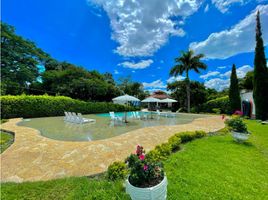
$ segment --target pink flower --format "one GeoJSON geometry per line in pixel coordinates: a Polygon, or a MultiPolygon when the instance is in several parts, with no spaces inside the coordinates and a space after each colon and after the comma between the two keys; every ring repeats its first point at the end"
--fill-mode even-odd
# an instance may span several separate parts
{"type": "Polygon", "coordinates": [[[144,165],[143,169],[145,170],[143,171],[147,171],[148,169],[148,165],[144,165]]]}
{"type": "Polygon", "coordinates": [[[142,153],[139,157],[140,160],[144,160],[145,158],[145,157],[142,153]]]}
{"type": "Polygon", "coordinates": [[[237,115],[238,115],[242,116],[243,114],[243,112],[239,110],[237,110],[232,114],[237,115]]]}

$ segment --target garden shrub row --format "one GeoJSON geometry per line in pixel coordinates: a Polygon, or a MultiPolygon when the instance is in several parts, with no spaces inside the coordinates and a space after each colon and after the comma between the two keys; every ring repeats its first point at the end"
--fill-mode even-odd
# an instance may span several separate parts
{"type": "Polygon", "coordinates": [[[87,102],[73,99],[68,97],[62,96],[53,96],[43,95],[39,96],[31,95],[27,95],[13,96],[7,95],[9,96],[1,96],[0,101],[1,99],[1,118],[6,118],[4,119],[19,117],[29,118],[36,117],[61,116],[64,115],[64,111],[77,112],[84,114],[99,113],[106,113],[110,111],[121,112],[119,111],[124,111],[127,109],[133,109],[133,107],[126,107],[122,105],[104,102],[87,102]]]}
{"type": "MultiPolygon", "coordinates": [[[[181,143],[184,143],[189,142],[197,138],[201,138],[206,136],[208,134],[207,133],[203,131],[198,131],[190,132],[186,131],[188,132],[183,132],[177,133],[168,139],[168,142],[156,146],[153,150],[149,151],[146,155],[146,158],[151,162],[159,162],[165,160],[174,152],[178,151],[180,148],[181,143]]],[[[108,167],[108,179],[111,180],[123,179],[126,177],[127,171],[127,166],[124,162],[118,161],[113,163],[108,167]]]]}
{"type": "Polygon", "coordinates": [[[229,114],[230,113],[230,109],[229,98],[228,96],[223,96],[225,97],[220,97],[209,101],[202,105],[202,109],[201,107],[202,112],[215,113],[220,114],[218,113],[222,113],[229,114]]]}

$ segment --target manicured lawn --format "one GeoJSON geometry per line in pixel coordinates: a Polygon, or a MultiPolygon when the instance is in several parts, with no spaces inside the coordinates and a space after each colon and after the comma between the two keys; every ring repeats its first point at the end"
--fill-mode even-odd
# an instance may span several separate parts
{"type": "MultiPolygon", "coordinates": [[[[233,141],[230,135],[224,136],[216,136],[199,139],[184,145],[183,150],[171,155],[168,160],[164,163],[169,182],[168,189],[168,199],[244,199],[258,199],[262,200],[267,199],[268,193],[268,126],[261,125],[254,121],[248,121],[249,128],[252,134],[247,144],[238,144],[233,141]]],[[[104,178],[90,179],[83,177],[81,178],[69,178],[51,181],[18,184],[10,183],[2,184],[2,188],[1,193],[2,199],[99,199],[129,199],[125,193],[121,181],[113,183],[108,181],[104,178]]]]}
{"type": "Polygon", "coordinates": [[[12,134],[3,132],[0,132],[0,153],[4,152],[12,143],[13,142],[13,138],[14,136],[12,134]]]}
{"type": "Polygon", "coordinates": [[[168,192],[170,199],[236,199],[234,200],[243,199],[260,199],[258,200],[268,199],[268,126],[260,125],[252,121],[248,121],[249,130],[253,133],[247,144],[238,144],[233,141],[230,135],[226,136],[219,136],[209,137],[191,142],[185,145],[182,152],[174,154],[165,162],[165,166],[169,182],[168,192]]]}

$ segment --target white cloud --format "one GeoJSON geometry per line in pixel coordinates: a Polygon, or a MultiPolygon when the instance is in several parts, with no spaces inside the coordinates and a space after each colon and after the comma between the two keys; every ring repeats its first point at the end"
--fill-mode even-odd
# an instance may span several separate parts
{"type": "MultiPolygon", "coordinates": [[[[204,85],[208,88],[213,88],[219,91],[224,90],[222,89],[228,88],[230,84],[230,80],[231,70],[228,71],[223,74],[220,74],[219,77],[211,78],[213,79],[207,80],[204,83],[204,85]]],[[[237,76],[238,78],[242,78],[245,77],[246,73],[253,70],[253,67],[252,67],[248,65],[244,65],[236,70],[237,76]]]]}
{"type": "Polygon", "coordinates": [[[185,23],[185,21],[183,20],[181,20],[177,23],[180,25],[184,25],[185,23]]]}
{"type": "Polygon", "coordinates": [[[152,89],[161,89],[159,88],[163,89],[161,88],[166,88],[166,85],[164,85],[163,81],[160,79],[157,80],[149,83],[145,82],[143,82],[143,84],[144,88],[149,90],[152,89]]]}
{"type": "Polygon", "coordinates": [[[204,53],[206,56],[206,58],[215,59],[219,58],[220,59],[224,59],[235,55],[241,53],[248,52],[252,52],[255,47],[255,26],[256,10],[260,10],[261,18],[262,29],[264,44],[267,45],[268,43],[268,5],[259,5],[254,11],[233,27],[229,30],[225,30],[220,32],[210,34],[210,35],[206,40],[199,42],[194,42],[190,44],[190,48],[194,50],[197,53],[204,53]]]}
{"type": "Polygon", "coordinates": [[[127,61],[123,62],[117,65],[120,66],[121,66],[125,68],[136,69],[144,69],[150,66],[153,62],[153,60],[149,59],[147,60],[141,60],[141,61],[136,63],[127,61]]]}
{"type": "Polygon", "coordinates": [[[168,41],[169,36],[177,36],[181,37],[185,35],[185,33],[181,26],[179,21],[172,20],[171,17],[175,16],[184,18],[191,15],[198,10],[203,0],[153,0],[155,1],[141,0],[134,1],[130,0],[91,0],[92,3],[101,7],[105,10],[109,17],[112,30],[112,39],[118,42],[119,46],[114,51],[123,56],[150,56],[168,41]]]}
{"type": "MultiPolygon", "coordinates": [[[[241,67],[236,69],[237,76],[238,78],[242,78],[245,77],[246,73],[253,70],[253,67],[252,67],[248,65],[245,65],[241,67]]],[[[226,72],[225,73],[220,75],[220,77],[227,77],[229,78],[231,74],[231,70],[230,70],[226,72]]]]}
{"type": "Polygon", "coordinates": [[[119,71],[118,70],[114,70],[114,74],[119,74],[119,71]]]}
{"type": "Polygon", "coordinates": [[[204,10],[205,13],[209,11],[209,5],[207,4],[204,10]]]}
{"type": "Polygon", "coordinates": [[[216,71],[209,71],[208,73],[200,76],[200,78],[204,79],[208,79],[209,77],[216,76],[220,74],[220,72],[216,71]]]}
{"type": "Polygon", "coordinates": [[[228,87],[229,87],[230,81],[229,79],[228,79],[215,78],[211,79],[207,81],[205,81],[204,85],[208,88],[212,88],[218,90],[216,91],[220,91],[228,87]]]}
{"type": "Polygon", "coordinates": [[[238,4],[242,5],[247,2],[243,0],[212,0],[212,2],[219,11],[223,13],[227,12],[232,5],[234,4],[238,4]]]}
{"type": "Polygon", "coordinates": [[[180,81],[185,79],[185,77],[180,75],[178,76],[175,77],[175,76],[170,77],[167,81],[169,83],[171,83],[175,81],[180,81]]]}
{"type": "Polygon", "coordinates": [[[228,66],[220,66],[218,67],[216,68],[218,69],[224,69],[228,66]]]}

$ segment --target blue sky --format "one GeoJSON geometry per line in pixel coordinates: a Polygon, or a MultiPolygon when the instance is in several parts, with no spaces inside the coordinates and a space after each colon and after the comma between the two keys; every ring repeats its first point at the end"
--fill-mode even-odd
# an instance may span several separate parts
{"type": "MultiPolygon", "coordinates": [[[[186,0],[182,1],[170,0],[152,0],[148,1],[140,0],[136,1],[132,0],[48,0],[2,0],[2,21],[16,27],[16,33],[35,42],[41,48],[55,58],[61,61],[66,61],[84,67],[89,70],[95,69],[101,72],[111,72],[116,79],[123,76],[131,75],[132,79],[143,83],[145,89],[152,91],[159,89],[165,90],[167,83],[176,79],[169,76],[169,70],[174,64],[174,58],[178,56],[181,50],[193,49],[197,53],[203,53],[207,56],[204,61],[209,68],[201,74],[190,73],[190,79],[204,82],[207,87],[219,90],[228,87],[231,64],[236,64],[238,76],[243,77],[246,72],[253,69],[253,65],[255,41],[255,17],[256,9],[260,9],[261,15],[264,44],[268,45],[268,0],[186,0]]],[[[184,76],[178,76],[176,80],[181,80],[184,76]]]]}

